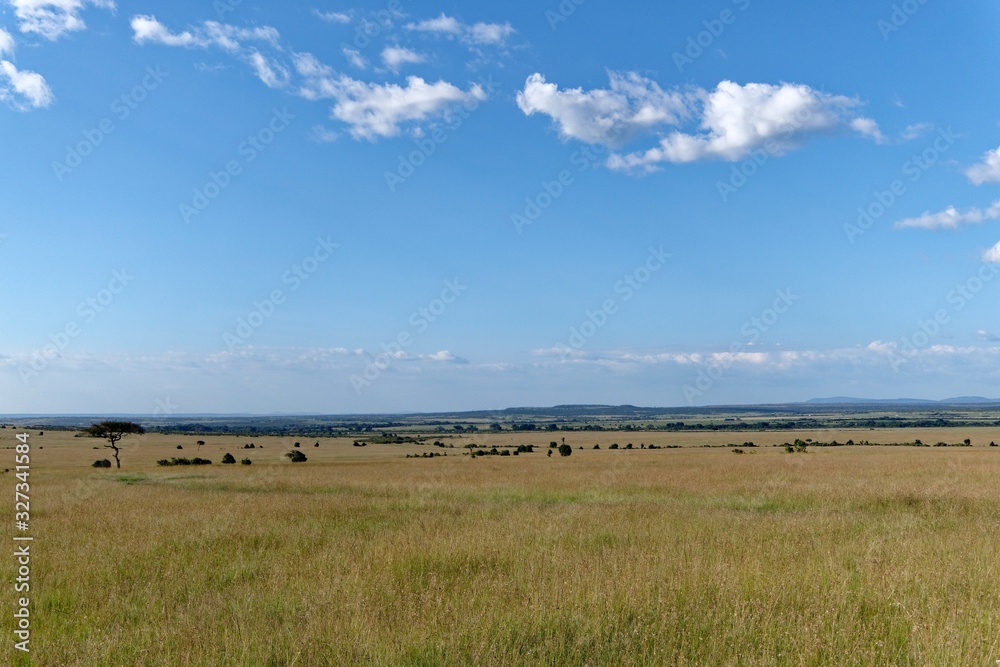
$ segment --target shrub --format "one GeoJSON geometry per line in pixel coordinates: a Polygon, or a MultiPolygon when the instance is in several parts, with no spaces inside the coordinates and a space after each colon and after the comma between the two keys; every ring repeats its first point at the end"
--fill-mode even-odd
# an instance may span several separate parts
{"type": "Polygon", "coordinates": [[[558,451],[560,455],[566,457],[572,455],[572,446],[564,444],[558,447],[558,451]]]}
{"type": "Polygon", "coordinates": [[[251,465],[252,463],[251,459],[247,458],[245,458],[240,461],[241,464],[246,465],[251,465]]]}
{"type": "Polygon", "coordinates": [[[178,445],[177,444],[176,449],[181,450],[183,449],[183,447],[182,445],[178,445]]]}
{"type": "Polygon", "coordinates": [[[557,442],[553,441],[551,441],[549,445],[549,448],[552,449],[557,448],[558,444],[557,442]]]}
{"type": "Polygon", "coordinates": [[[295,448],[299,448],[300,447],[300,443],[297,442],[293,444],[295,448]]]}
{"type": "Polygon", "coordinates": [[[500,452],[500,456],[510,456],[511,454],[509,450],[505,449],[504,450],[500,452]]]}
{"type": "Polygon", "coordinates": [[[206,465],[211,465],[211,460],[196,457],[192,459],[175,457],[168,460],[164,459],[157,462],[158,465],[163,466],[206,465]]]}
{"type": "Polygon", "coordinates": [[[236,460],[234,456],[230,453],[226,453],[222,459],[221,464],[235,464],[236,460]]]}
{"type": "Polygon", "coordinates": [[[785,451],[788,453],[793,453],[797,450],[791,445],[787,444],[785,446],[785,451]]]}
{"type": "Polygon", "coordinates": [[[597,450],[601,449],[600,448],[599,444],[595,444],[593,448],[593,449],[597,450]]]}
{"type": "Polygon", "coordinates": [[[314,445],[314,447],[318,447],[320,446],[319,442],[316,442],[314,445]]]}
{"type": "Polygon", "coordinates": [[[520,445],[516,448],[518,453],[533,453],[533,445],[520,445]]]}
{"type": "Polygon", "coordinates": [[[633,447],[632,443],[628,443],[624,448],[630,450],[634,448],[633,447]]]}
{"type": "Polygon", "coordinates": [[[619,449],[619,445],[616,443],[612,443],[609,448],[610,449],[616,450],[619,449]]]}
{"type": "Polygon", "coordinates": [[[989,444],[990,447],[997,447],[998,445],[993,441],[992,440],[989,444]]]}
{"type": "Polygon", "coordinates": [[[110,468],[111,464],[110,460],[106,459],[101,460],[97,460],[92,463],[92,467],[97,468],[110,468]]]}
{"type": "Polygon", "coordinates": [[[293,450],[285,454],[290,460],[290,461],[294,463],[307,461],[307,457],[300,451],[293,450]]]}
{"type": "Polygon", "coordinates": [[[743,454],[745,453],[743,449],[739,448],[734,448],[732,451],[733,453],[738,454],[743,454]]]}

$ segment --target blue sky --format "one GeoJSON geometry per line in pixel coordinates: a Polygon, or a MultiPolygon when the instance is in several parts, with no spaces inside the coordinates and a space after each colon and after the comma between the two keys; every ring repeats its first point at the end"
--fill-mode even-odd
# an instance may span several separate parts
{"type": "Polygon", "coordinates": [[[4,284],[0,339],[0,413],[386,412],[475,409],[582,402],[670,406],[792,401],[830,395],[943,398],[954,395],[1000,395],[1000,279],[1000,99],[985,73],[996,70],[1000,6],[986,0],[810,3],[743,0],[634,6],[592,0],[494,3],[264,3],[247,0],[160,3],[99,0],[0,0],[0,269],[4,284]]]}

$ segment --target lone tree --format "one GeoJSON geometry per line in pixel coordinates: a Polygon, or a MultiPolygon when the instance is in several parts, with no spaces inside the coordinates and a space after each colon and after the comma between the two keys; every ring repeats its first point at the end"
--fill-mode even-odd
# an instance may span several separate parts
{"type": "Polygon", "coordinates": [[[113,455],[116,462],[116,467],[120,469],[120,458],[119,460],[120,447],[116,444],[125,437],[132,434],[142,435],[146,432],[141,426],[132,422],[122,421],[104,421],[84,429],[84,432],[91,437],[102,438],[107,440],[109,444],[103,446],[113,449],[113,455]]]}

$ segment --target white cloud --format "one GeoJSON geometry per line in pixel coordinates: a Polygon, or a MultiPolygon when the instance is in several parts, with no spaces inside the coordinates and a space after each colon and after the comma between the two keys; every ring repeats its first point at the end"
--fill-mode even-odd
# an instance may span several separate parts
{"type": "Polygon", "coordinates": [[[405,25],[406,29],[413,31],[445,33],[455,35],[461,34],[463,26],[457,19],[448,16],[443,13],[438,18],[426,20],[416,23],[412,23],[405,25]]]}
{"type": "Polygon", "coordinates": [[[442,363],[454,363],[463,364],[468,362],[447,350],[443,350],[438,352],[430,354],[421,354],[416,357],[419,359],[442,363]]]}
{"type": "Polygon", "coordinates": [[[331,143],[336,141],[340,138],[340,134],[321,125],[315,125],[312,129],[310,136],[311,139],[317,143],[331,143]]]}
{"type": "Polygon", "coordinates": [[[48,107],[54,99],[54,95],[43,76],[32,71],[20,70],[11,62],[4,60],[0,60],[0,100],[12,108],[20,111],[48,107]]]}
{"type": "Polygon", "coordinates": [[[407,64],[416,64],[426,62],[426,57],[409,49],[396,46],[391,46],[384,49],[381,54],[383,62],[390,70],[397,72],[402,65],[407,64]]]}
{"type": "Polygon", "coordinates": [[[172,33],[152,15],[137,15],[132,18],[130,24],[133,31],[133,39],[137,44],[152,43],[163,44],[169,46],[191,47],[200,46],[207,46],[205,42],[199,40],[195,35],[188,31],[177,34],[172,33]]]}
{"type": "Polygon", "coordinates": [[[901,137],[904,141],[909,141],[918,138],[934,127],[931,123],[915,123],[907,126],[902,132],[901,137]]]}
{"type": "Polygon", "coordinates": [[[886,143],[887,139],[882,133],[878,125],[873,119],[862,117],[852,119],[850,127],[861,134],[872,139],[878,144],[882,144],[886,143]]]}
{"type": "Polygon", "coordinates": [[[637,134],[647,132],[661,125],[676,125],[688,114],[688,105],[685,94],[663,91],[656,83],[634,73],[620,74],[611,72],[610,76],[610,88],[585,91],[580,88],[560,90],[556,84],[548,83],[543,75],[536,73],[529,76],[522,91],[517,94],[516,100],[520,109],[528,116],[539,113],[550,116],[555,123],[561,137],[565,139],[577,139],[588,143],[614,146],[622,144],[637,134]]]}
{"type": "Polygon", "coordinates": [[[658,84],[635,73],[612,73],[608,89],[560,89],[537,73],[530,76],[517,96],[518,105],[526,115],[542,113],[552,118],[562,137],[614,147],[642,135],[689,123],[696,125],[695,131],[675,130],[660,138],[659,146],[643,151],[609,157],[608,165],[615,169],[651,171],[661,162],[682,163],[713,159],[736,161],[761,148],[780,155],[794,148],[809,134],[849,128],[880,143],[887,141],[875,121],[855,114],[858,100],[817,91],[805,85],[748,83],[744,86],[725,80],[712,91],[696,88],[663,91],[658,84]]]}
{"type": "Polygon", "coordinates": [[[439,17],[405,25],[407,30],[440,34],[457,37],[464,43],[475,45],[484,45],[503,46],[508,38],[515,32],[512,26],[508,23],[492,23],[478,22],[471,25],[465,24],[454,18],[442,13],[439,17]]]}
{"type": "Polygon", "coordinates": [[[288,84],[289,78],[289,72],[280,64],[270,60],[258,52],[252,52],[249,57],[250,62],[260,80],[266,85],[271,88],[281,88],[288,84]]]}
{"type": "Polygon", "coordinates": [[[114,11],[115,3],[111,0],[9,0],[19,21],[19,29],[25,33],[34,33],[54,41],[66,33],[86,29],[86,24],[79,15],[87,4],[114,11]]]}
{"type": "Polygon", "coordinates": [[[398,135],[402,123],[423,121],[434,117],[447,116],[454,106],[485,100],[486,96],[479,84],[473,86],[466,92],[445,81],[430,84],[420,77],[407,77],[406,85],[366,83],[350,79],[342,79],[332,112],[335,117],[351,126],[351,134],[357,138],[373,139],[379,136],[387,137],[398,135]]]}
{"type": "Polygon", "coordinates": [[[134,41],[139,44],[151,43],[177,47],[194,48],[206,48],[214,45],[234,54],[242,48],[241,41],[261,41],[269,43],[280,50],[279,41],[280,36],[277,30],[269,26],[254,28],[242,28],[207,20],[200,26],[178,33],[173,33],[153,15],[136,15],[131,20],[134,41]]]}
{"type": "Polygon", "coordinates": [[[991,263],[1000,263],[1000,242],[999,242],[991,248],[985,251],[982,257],[983,261],[991,263]]]}
{"type": "Polygon", "coordinates": [[[973,166],[968,168],[965,173],[972,182],[977,185],[981,185],[984,183],[1000,183],[1000,147],[984,154],[982,162],[973,166]]]}
{"type": "Polygon", "coordinates": [[[325,21],[333,23],[347,24],[351,22],[351,18],[347,13],[331,11],[327,12],[323,12],[319,10],[314,10],[315,14],[320,18],[325,21]]]}
{"type": "Polygon", "coordinates": [[[491,45],[503,45],[509,37],[513,34],[514,30],[512,26],[508,23],[499,24],[478,22],[467,28],[466,33],[466,39],[474,44],[491,45]]]}
{"type": "Polygon", "coordinates": [[[355,67],[361,69],[365,69],[368,64],[367,60],[362,56],[359,50],[350,48],[345,46],[342,50],[342,52],[351,64],[355,67]]]}
{"type": "Polygon", "coordinates": [[[15,47],[14,39],[8,32],[1,28],[0,29],[0,56],[9,55],[13,55],[15,47]]]}
{"type": "Polygon", "coordinates": [[[764,149],[775,155],[781,155],[795,148],[806,136],[847,126],[877,140],[882,136],[873,120],[854,117],[853,110],[859,104],[857,100],[816,91],[808,86],[784,83],[779,85],[756,83],[741,85],[723,80],[713,92],[701,91],[697,98],[700,111],[699,133],[675,131],[660,140],[660,145],[650,150],[609,158],[609,166],[618,169],[647,171],[654,170],[661,162],[684,163],[710,159],[736,161],[745,158],[755,150],[764,149]]]}
{"type": "Polygon", "coordinates": [[[909,218],[895,222],[895,229],[913,228],[932,229],[954,229],[964,224],[976,224],[981,222],[1000,218],[1000,199],[986,209],[972,208],[964,212],[958,211],[953,205],[944,210],[936,213],[926,212],[919,217],[909,218]]]}

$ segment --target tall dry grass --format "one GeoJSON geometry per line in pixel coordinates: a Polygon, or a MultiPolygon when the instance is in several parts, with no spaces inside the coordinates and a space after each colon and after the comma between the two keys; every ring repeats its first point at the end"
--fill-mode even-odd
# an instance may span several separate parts
{"type": "MultiPolygon", "coordinates": [[[[303,465],[279,462],[287,443],[269,440],[251,467],[157,468],[153,460],[195,451],[171,452],[175,439],[155,437],[123,456],[124,471],[88,469],[94,442],[47,436],[32,473],[34,554],[32,664],[12,652],[11,613],[3,612],[4,663],[47,665],[610,665],[994,665],[1000,657],[1000,474],[999,449],[839,448],[794,455],[763,447],[741,457],[721,449],[577,451],[567,458],[536,453],[515,457],[403,459],[403,449],[323,441],[303,465]]],[[[219,461],[216,445],[242,459],[244,439],[215,439],[200,454],[219,461]]],[[[13,610],[13,585],[5,584],[0,603],[13,610]]],[[[12,580],[14,563],[0,559],[2,581],[12,580]]],[[[0,484],[14,487],[10,472],[0,484]]]]}

